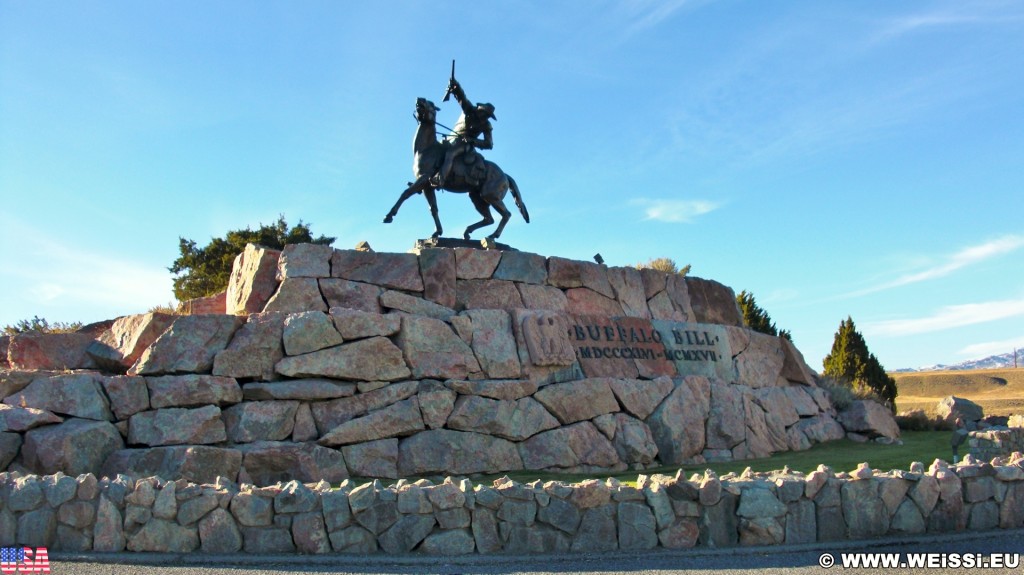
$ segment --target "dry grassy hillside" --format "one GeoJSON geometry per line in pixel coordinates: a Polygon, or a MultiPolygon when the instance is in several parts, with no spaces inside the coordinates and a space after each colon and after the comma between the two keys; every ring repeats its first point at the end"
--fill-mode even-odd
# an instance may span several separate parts
{"type": "Polygon", "coordinates": [[[972,400],[982,406],[986,415],[1008,415],[1020,413],[1024,414],[1024,369],[993,369],[989,370],[947,371],[890,374],[896,381],[898,390],[897,401],[897,410],[923,409],[929,414],[934,412],[935,405],[944,397],[954,395],[972,400]]]}

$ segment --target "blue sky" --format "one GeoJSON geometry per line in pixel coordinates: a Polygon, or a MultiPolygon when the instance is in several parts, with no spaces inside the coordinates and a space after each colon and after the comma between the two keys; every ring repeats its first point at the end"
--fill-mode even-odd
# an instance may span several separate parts
{"type": "MultiPolygon", "coordinates": [[[[533,219],[528,225],[515,215],[501,239],[524,251],[588,260],[598,251],[610,265],[628,265],[662,256],[693,265],[692,274],[751,291],[780,327],[789,329],[811,365],[819,369],[841,319],[852,316],[881,362],[889,369],[959,361],[1024,347],[1024,4],[1015,1],[763,2],[665,0],[536,2],[102,2],[0,0],[0,238],[5,249],[0,274],[0,326],[38,315],[53,321],[92,321],[143,311],[172,300],[168,267],[177,255],[179,235],[202,243],[229,230],[273,222],[282,213],[292,224],[302,219],[346,249],[365,239],[378,251],[405,251],[433,230],[424,200],[412,197],[389,227],[380,222],[411,176],[414,100],[422,95],[443,106],[437,120],[451,126],[459,115],[455,102],[441,104],[452,58],[469,98],[497,106],[492,159],[517,179],[533,219]]],[[[456,236],[476,218],[465,195],[441,194],[439,204],[447,235],[456,236]]]]}

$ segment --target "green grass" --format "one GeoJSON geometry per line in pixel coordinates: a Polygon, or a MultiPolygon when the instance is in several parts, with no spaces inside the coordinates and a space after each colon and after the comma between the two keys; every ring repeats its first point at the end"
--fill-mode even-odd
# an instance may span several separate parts
{"type": "MultiPolygon", "coordinates": [[[[819,444],[806,451],[780,453],[768,458],[729,462],[681,466],[687,477],[693,473],[703,473],[705,469],[712,469],[720,476],[730,472],[740,474],[748,465],[754,471],[761,472],[779,470],[788,465],[792,470],[807,473],[814,470],[821,464],[829,465],[836,472],[853,470],[862,462],[867,462],[871,468],[882,471],[894,469],[907,470],[911,462],[920,461],[927,467],[936,458],[951,461],[950,431],[905,431],[902,435],[903,445],[884,445],[873,443],[857,443],[845,439],[824,444],[819,444]]],[[[656,473],[674,476],[680,466],[666,466],[640,471],[630,471],[608,474],[568,474],[534,471],[521,471],[471,477],[473,483],[489,485],[493,480],[506,475],[520,483],[528,483],[538,479],[543,481],[556,480],[567,482],[578,482],[588,479],[603,479],[612,476],[624,483],[635,484],[638,474],[652,475],[656,473]]]]}

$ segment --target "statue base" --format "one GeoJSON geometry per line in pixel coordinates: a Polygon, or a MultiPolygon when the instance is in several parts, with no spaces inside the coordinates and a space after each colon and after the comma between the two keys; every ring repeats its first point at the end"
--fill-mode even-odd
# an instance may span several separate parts
{"type": "Polygon", "coordinates": [[[506,244],[487,239],[477,240],[468,240],[457,238],[435,238],[421,239],[417,240],[413,248],[410,252],[418,254],[422,249],[439,248],[466,248],[505,251],[510,251],[514,252],[519,251],[506,244]]]}

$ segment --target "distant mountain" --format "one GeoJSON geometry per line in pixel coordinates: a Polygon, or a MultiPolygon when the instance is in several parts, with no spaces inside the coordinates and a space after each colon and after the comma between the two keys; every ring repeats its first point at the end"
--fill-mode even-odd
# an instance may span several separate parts
{"type": "MultiPolygon", "coordinates": [[[[956,371],[986,369],[994,369],[1015,368],[1013,351],[1004,354],[991,356],[985,358],[970,360],[955,364],[950,365],[940,364],[918,368],[905,368],[893,370],[894,373],[916,372],[939,371],[956,371]]],[[[1024,349],[1017,350],[1016,366],[1024,368],[1024,349]]]]}

